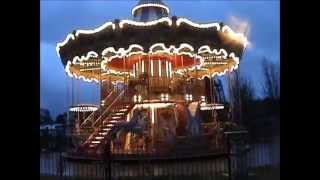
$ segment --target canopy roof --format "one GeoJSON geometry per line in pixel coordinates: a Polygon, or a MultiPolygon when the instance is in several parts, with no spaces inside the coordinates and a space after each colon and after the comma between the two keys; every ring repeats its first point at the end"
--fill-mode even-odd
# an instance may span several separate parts
{"type": "Polygon", "coordinates": [[[62,61],[69,76],[83,79],[87,81],[95,80],[97,83],[101,77],[110,76],[117,79],[123,75],[129,75],[128,70],[137,59],[145,58],[146,60],[154,58],[170,60],[176,65],[172,69],[178,74],[182,74],[188,70],[188,73],[200,75],[200,77],[224,74],[227,70],[231,71],[238,67],[240,57],[247,43],[247,39],[243,34],[234,32],[231,28],[221,23],[199,24],[184,18],[179,18],[175,17],[164,17],[157,20],[146,22],[140,22],[129,20],[116,20],[113,22],[108,22],[93,30],[78,30],[68,35],[64,41],[57,44],[56,50],[62,61]],[[88,71],[82,71],[83,64],[90,64],[91,69],[88,71]],[[192,73],[196,68],[197,72],[192,73]]]}
{"type": "Polygon", "coordinates": [[[155,8],[160,8],[164,10],[165,12],[166,10],[166,14],[169,14],[169,8],[160,0],[140,0],[136,6],[134,7],[133,7],[132,11],[132,15],[135,15],[137,11],[138,10],[144,8],[152,7],[155,8]]]}
{"type": "Polygon", "coordinates": [[[157,4],[166,5],[160,0],[139,0],[138,4],[136,5],[149,4],[157,4]]]}

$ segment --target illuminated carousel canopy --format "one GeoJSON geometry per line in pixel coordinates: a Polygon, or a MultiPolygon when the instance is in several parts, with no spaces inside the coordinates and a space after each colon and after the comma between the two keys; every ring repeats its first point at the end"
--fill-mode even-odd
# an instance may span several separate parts
{"type": "MultiPolygon", "coordinates": [[[[200,77],[224,74],[227,70],[231,71],[237,68],[242,53],[247,43],[247,39],[243,34],[234,32],[231,28],[221,23],[217,23],[199,24],[185,18],[175,17],[163,17],[163,14],[159,14],[158,19],[146,22],[130,20],[116,20],[112,22],[108,22],[97,28],[92,30],[77,30],[68,35],[64,41],[57,44],[56,50],[62,61],[69,76],[83,79],[89,81],[95,80],[97,83],[99,78],[108,79],[121,79],[122,76],[132,76],[130,70],[136,62],[141,60],[150,61],[150,59],[165,60],[171,62],[173,71],[177,74],[182,74],[187,71],[192,76],[200,77]]],[[[135,6],[140,8],[147,8],[145,7],[138,7],[145,4],[144,2],[135,6]]],[[[149,6],[158,6],[153,4],[152,4],[150,0],[149,6]]],[[[158,8],[166,9],[163,6],[158,8]]],[[[158,2],[162,6],[166,5],[158,2]]]]}

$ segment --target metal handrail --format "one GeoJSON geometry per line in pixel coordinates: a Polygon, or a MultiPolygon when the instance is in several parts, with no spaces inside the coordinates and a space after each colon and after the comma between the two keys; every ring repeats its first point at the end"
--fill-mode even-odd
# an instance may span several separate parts
{"type": "Polygon", "coordinates": [[[122,91],[112,102],[103,112],[99,117],[93,124],[93,128],[97,122],[99,122],[110,109],[112,106],[113,108],[113,106],[124,93],[125,91],[125,89],[123,90],[122,91]]]}
{"type": "MultiPolygon", "coordinates": [[[[100,111],[101,108],[104,108],[102,107],[99,108],[99,109],[91,113],[84,121],[80,126],[81,129],[87,122],[92,122],[94,119],[94,115],[99,111],[100,111]]],[[[112,96],[115,92],[115,90],[112,90],[110,94],[109,92],[109,95],[103,100],[106,101],[111,97],[111,94],[112,96]]]]}
{"type": "MultiPolygon", "coordinates": [[[[110,111],[110,107],[111,109],[115,103],[118,102],[119,98],[124,97],[123,94],[124,96],[124,94],[127,90],[127,88],[124,88],[119,94],[113,101],[103,112],[93,124],[93,130],[90,134],[88,138],[87,136],[85,143],[86,142],[93,137],[96,132],[99,131],[100,126],[101,128],[100,124],[97,126],[95,126],[97,123],[106,118],[105,114],[110,111]]],[[[109,113],[107,116],[108,116],[111,114],[109,113]]]]}

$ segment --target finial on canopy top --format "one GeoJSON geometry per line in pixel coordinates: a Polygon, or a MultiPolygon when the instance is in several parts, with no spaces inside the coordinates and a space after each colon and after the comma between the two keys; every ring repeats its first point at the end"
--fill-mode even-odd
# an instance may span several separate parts
{"type": "Polygon", "coordinates": [[[156,20],[163,17],[167,17],[169,14],[169,8],[160,0],[140,0],[136,6],[132,8],[132,15],[133,15],[135,20],[144,22],[156,20]]]}

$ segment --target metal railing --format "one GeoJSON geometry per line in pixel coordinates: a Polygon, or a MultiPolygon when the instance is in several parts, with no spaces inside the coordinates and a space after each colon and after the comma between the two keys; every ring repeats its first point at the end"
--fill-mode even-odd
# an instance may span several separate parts
{"type": "Polygon", "coordinates": [[[188,155],[181,153],[181,150],[177,152],[173,151],[170,156],[168,155],[152,153],[147,154],[142,152],[133,154],[126,153],[118,154],[108,154],[106,149],[104,156],[89,159],[89,157],[82,156],[80,157],[71,157],[67,155],[62,151],[52,151],[48,150],[40,152],[40,179],[44,179],[49,177],[59,179],[63,178],[86,179],[179,179],[200,179],[207,180],[216,179],[227,180],[250,179],[280,179],[279,158],[277,154],[279,144],[275,140],[268,138],[264,138],[259,141],[243,143],[239,143],[247,141],[241,138],[239,140],[234,139],[229,141],[230,143],[228,147],[230,153],[217,153],[201,152],[192,146],[184,151],[189,151],[188,155]],[[273,152],[275,148],[277,152],[273,152]]]}
{"type": "Polygon", "coordinates": [[[89,122],[91,122],[91,126],[93,124],[96,117],[99,116],[100,112],[104,110],[105,107],[108,107],[109,103],[107,102],[110,102],[115,95],[117,95],[117,91],[113,90],[109,93],[109,95],[102,101],[106,102],[103,106],[99,106],[101,107],[96,111],[92,112],[83,122],[80,126],[80,128],[84,128],[87,124],[89,122]]]}
{"type": "Polygon", "coordinates": [[[103,120],[107,118],[111,113],[114,109],[116,105],[123,103],[124,103],[123,98],[127,91],[127,90],[125,87],[112,101],[103,111],[97,118],[93,123],[92,125],[93,131],[90,132],[89,136],[86,137],[84,143],[85,143],[93,137],[100,129],[103,123],[103,120]]]}
{"type": "Polygon", "coordinates": [[[101,114],[98,118],[93,124],[93,128],[94,127],[96,128],[101,126],[102,124],[102,120],[103,120],[108,117],[110,113],[116,104],[119,104],[120,100],[121,100],[125,93],[126,89],[125,89],[121,91],[118,96],[114,99],[113,100],[109,106],[104,110],[103,110],[101,114]]]}

